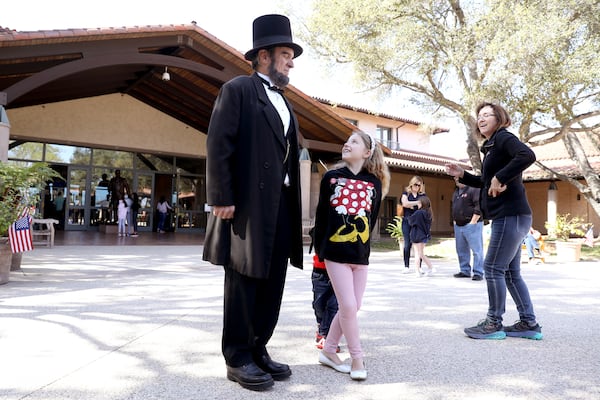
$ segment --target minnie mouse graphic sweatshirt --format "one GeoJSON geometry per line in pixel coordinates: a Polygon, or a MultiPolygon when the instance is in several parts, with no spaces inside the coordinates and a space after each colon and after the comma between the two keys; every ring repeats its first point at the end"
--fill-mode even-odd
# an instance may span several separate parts
{"type": "Polygon", "coordinates": [[[364,169],[355,175],[347,166],[326,172],[321,182],[319,200],[316,212],[314,237],[315,251],[321,260],[327,259],[335,262],[368,265],[370,250],[370,236],[378,217],[381,201],[381,181],[375,176],[364,169]]]}

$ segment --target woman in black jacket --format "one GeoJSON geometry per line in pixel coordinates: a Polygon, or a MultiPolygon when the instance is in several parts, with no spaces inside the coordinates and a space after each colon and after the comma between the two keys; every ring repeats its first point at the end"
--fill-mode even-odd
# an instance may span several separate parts
{"type": "Polygon", "coordinates": [[[477,108],[477,129],[485,139],[482,148],[484,155],[481,177],[472,175],[456,164],[447,164],[446,169],[448,174],[459,178],[460,183],[480,188],[480,202],[483,218],[492,220],[490,241],[484,263],[485,278],[487,282],[489,305],[487,317],[476,326],[465,329],[465,333],[470,337],[478,339],[503,339],[508,336],[542,340],[541,326],[537,323],[528,289],[520,273],[521,244],[532,223],[532,214],[522,180],[522,172],[535,161],[535,155],[532,150],[506,129],[512,122],[506,110],[498,104],[482,103],[477,108]],[[507,288],[517,307],[519,319],[514,325],[502,327],[502,316],[505,312],[506,294],[507,288]]]}

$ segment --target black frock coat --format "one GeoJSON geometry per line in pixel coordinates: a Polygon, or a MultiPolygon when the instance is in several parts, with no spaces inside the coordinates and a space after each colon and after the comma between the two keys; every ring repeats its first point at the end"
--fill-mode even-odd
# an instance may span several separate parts
{"type": "Polygon", "coordinates": [[[224,221],[210,214],[205,239],[203,259],[235,270],[243,275],[255,278],[266,278],[269,273],[279,207],[285,175],[284,163],[289,139],[289,168],[290,188],[292,195],[290,219],[292,241],[290,259],[292,265],[301,268],[303,256],[298,137],[298,123],[290,104],[285,100],[290,112],[292,128],[286,138],[283,134],[283,125],[277,111],[268,98],[264,86],[257,74],[237,77],[223,85],[216,100],[208,129],[207,146],[207,203],[212,206],[226,206],[235,205],[235,214],[232,221],[224,221]]]}

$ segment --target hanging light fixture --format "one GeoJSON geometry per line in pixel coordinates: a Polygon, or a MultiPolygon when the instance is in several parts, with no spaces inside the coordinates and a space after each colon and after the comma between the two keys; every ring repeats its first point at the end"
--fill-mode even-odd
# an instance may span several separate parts
{"type": "Polygon", "coordinates": [[[168,71],[168,69],[165,65],[165,69],[162,75],[162,80],[165,81],[170,81],[170,75],[168,71]]]}

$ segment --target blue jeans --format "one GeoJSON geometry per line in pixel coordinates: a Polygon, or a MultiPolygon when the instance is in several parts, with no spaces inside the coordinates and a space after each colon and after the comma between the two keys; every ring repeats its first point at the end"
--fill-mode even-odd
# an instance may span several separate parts
{"type": "Polygon", "coordinates": [[[331,282],[327,273],[322,273],[318,270],[313,270],[311,278],[312,279],[313,295],[313,301],[312,305],[314,310],[317,323],[319,327],[319,334],[323,336],[327,336],[332,321],[338,310],[338,303],[331,282]]]}
{"type": "Polygon", "coordinates": [[[165,230],[164,226],[166,221],[167,215],[167,213],[165,213],[159,212],[158,229],[159,230],[165,231],[165,230]]]}
{"type": "MultiPolygon", "coordinates": [[[[410,232],[411,228],[408,221],[407,217],[402,218],[402,224],[403,242],[404,246],[403,253],[403,259],[405,268],[409,268],[409,264],[411,251],[412,243],[410,239],[410,232]]],[[[418,262],[418,266],[421,267],[421,261],[419,258],[418,262]]]]}
{"type": "Polygon", "coordinates": [[[472,269],[474,274],[482,276],[484,275],[483,264],[484,257],[483,246],[483,222],[479,222],[475,224],[467,224],[463,226],[454,225],[455,245],[461,272],[467,275],[471,275],[471,252],[473,255],[473,265],[472,269]]]}
{"type": "Polygon", "coordinates": [[[531,225],[532,221],[532,215],[516,215],[493,220],[491,224],[491,237],[484,263],[485,276],[488,290],[489,306],[487,317],[492,323],[501,323],[505,309],[507,288],[516,304],[520,320],[534,324],[536,319],[527,286],[520,274],[521,252],[521,244],[531,225]]]}
{"type": "Polygon", "coordinates": [[[530,232],[525,236],[524,243],[526,245],[527,255],[528,253],[528,258],[531,259],[535,257],[534,250],[536,248],[539,252],[540,247],[538,242],[533,236],[530,232]]]}

